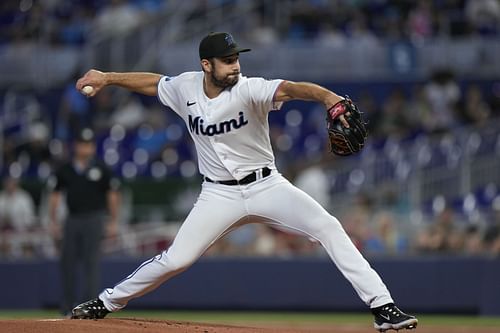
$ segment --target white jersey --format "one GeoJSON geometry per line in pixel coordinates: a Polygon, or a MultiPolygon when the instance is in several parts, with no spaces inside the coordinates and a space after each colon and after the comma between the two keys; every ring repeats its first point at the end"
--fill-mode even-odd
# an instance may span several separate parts
{"type": "Polygon", "coordinates": [[[236,85],[221,92],[219,96],[211,99],[206,96],[203,89],[204,72],[199,72],[187,72],[174,77],[163,76],[158,85],[158,96],[161,103],[171,108],[184,120],[196,146],[200,173],[213,180],[220,180],[241,179],[252,172],[265,167],[276,170],[269,134],[268,113],[273,110],[278,110],[282,104],[274,101],[275,93],[282,80],[266,80],[262,78],[248,78],[241,75],[236,85]]]}
{"type": "MultiPolygon", "coordinates": [[[[152,290],[191,265],[214,243],[232,230],[245,223],[259,222],[304,235],[319,242],[342,273],[351,283],[362,300],[373,308],[394,302],[384,283],[358,251],[336,218],[332,216],[311,197],[291,184],[277,171],[248,183],[234,185],[203,181],[198,199],[183,223],[170,247],[166,250],[142,264],[132,273],[112,288],[105,289],[98,297],[108,311],[116,311],[124,307],[132,299],[139,297],[152,290]]],[[[281,80],[268,81],[261,78],[248,78],[241,76],[238,83],[215,98],[209,100],[203,90],[203,72],[188,72],[175,77],[163,77],[158,84],[158,93],[160,101],[171,108],[183,118],[196,145],[200,172],[214,181],[240,179],[260,168],[267,167],[275,170],[274,159],[269,136],[268,112],[281,107],[281,103],[274,103],[273,98],[281,80]]],[[[79,307],[89,306],[85,303],[79,307]]]]}

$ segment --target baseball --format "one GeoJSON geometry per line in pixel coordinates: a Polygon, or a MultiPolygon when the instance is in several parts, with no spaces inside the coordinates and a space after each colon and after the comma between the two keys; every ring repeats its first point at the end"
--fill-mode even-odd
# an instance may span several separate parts
{"type": "Polygon", "coordinates": [[[92,86],[84,86],[81,91],[84,95],[90,95],[93,91],[94,90],[92,86]]]}

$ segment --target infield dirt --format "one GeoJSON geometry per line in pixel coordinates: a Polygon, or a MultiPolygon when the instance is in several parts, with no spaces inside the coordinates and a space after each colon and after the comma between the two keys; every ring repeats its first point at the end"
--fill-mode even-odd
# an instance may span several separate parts
{"type": "MultiPolygon", "coordinates": [[[[0,320],[0,333],[130,333],[134,332],[143,333],[253,333],[261,332],[266,333],[371,333],[376,332],[373,328],[358,324],[354,325],[323,325],[304,327],[297,326],[293,327],[279,326],[266,327],[258,324],[246,327],[188,322],[127,318],[120,319],[86,320],[53,319],[23,320],[0,320]]],[[[420,325],[417,330],[399,332],[432,333],[498,333],[498,327],[491,327],[437,326],[427,327],[420,325]]]]}

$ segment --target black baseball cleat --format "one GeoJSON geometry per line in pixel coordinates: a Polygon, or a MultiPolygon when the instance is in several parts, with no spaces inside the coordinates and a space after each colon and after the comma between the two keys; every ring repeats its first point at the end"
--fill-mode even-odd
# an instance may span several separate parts
{"type": "Polygon", "coordinates": [[[418,321],[415,317],[404,313],[392,303],[391,303],[372,309],[372,313],[373,313],[375,317],[374,324],[374,328],[380,332],[384,332],[391,329],[397,331],[401,329],[414,329],[417,327],[418,321]]]}
{"type": "Polygon", "coordinates": [[[73,307],[71,319],[103,319],[110,311],[106,309],[102,301],[98,298],[82,303],[74,308],[73,307]]]}

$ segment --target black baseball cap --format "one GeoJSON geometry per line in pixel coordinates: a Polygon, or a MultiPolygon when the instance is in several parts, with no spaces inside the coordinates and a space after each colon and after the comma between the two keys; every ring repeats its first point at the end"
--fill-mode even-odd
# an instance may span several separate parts
{"type": "Polygon", "coordinates": [[[233,55],[238,53],[247,52],[251,50],[251,49],[239,47],[235,42],[231,34],[223,32],[212,32],[205,37],[204,37],[200,43],[199,48],[199,53],[200,59],[208,59],[214,57],[224,57],[233,55]]]}
{"type": "Polygon", "coordinates": [[[81,142],[85,143],[94,142],[94,138],[95,136],[93,131],[89,128],[82,128],[77,134],[75,138],[76,143],[77,142],[81,142]]]}

